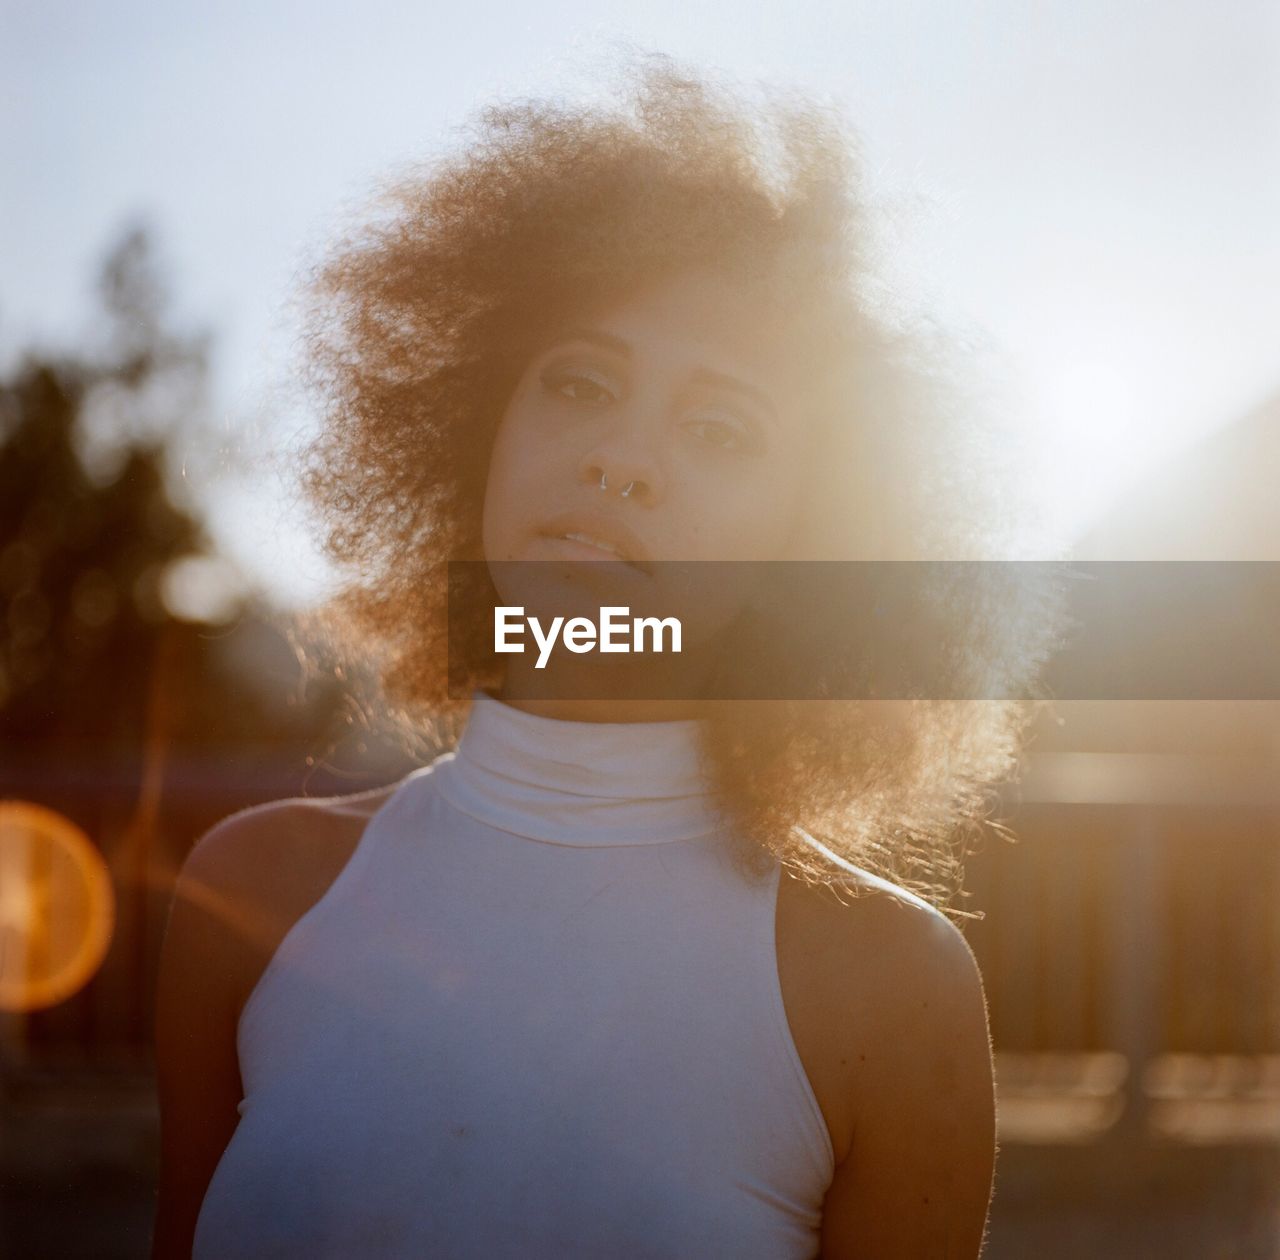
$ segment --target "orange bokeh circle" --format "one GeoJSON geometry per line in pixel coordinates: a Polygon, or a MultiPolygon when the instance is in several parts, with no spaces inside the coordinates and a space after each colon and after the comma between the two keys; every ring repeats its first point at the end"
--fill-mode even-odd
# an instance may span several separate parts
{"type": "Polygon", "coordinates": [[[115,900],[108,870],[100,854],[80,828],[56,811],[26,802],[0,800],[0,1010],[28,1011],[60,1003],[80,989],[98,970],[109,946],[115,922],[115,900]]]}

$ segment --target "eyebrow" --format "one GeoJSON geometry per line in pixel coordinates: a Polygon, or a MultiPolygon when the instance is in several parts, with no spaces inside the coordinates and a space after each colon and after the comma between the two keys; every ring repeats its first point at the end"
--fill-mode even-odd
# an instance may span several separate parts
{"type": "MultiPolygon", "coordinates": [[[[693,380],[698,383],[735,391],[753,400],[767,411],[770,417],[776,420],[777,414],[773,401],[764,391],[738,378],[700,366],[692,374],[693,380]]],[[[632,357],[631,346],[623,339],[598,329],[577,327],[564,330],[557,340],[561,342],[578,341],[594,344],[626,358],[632,357]]]]}

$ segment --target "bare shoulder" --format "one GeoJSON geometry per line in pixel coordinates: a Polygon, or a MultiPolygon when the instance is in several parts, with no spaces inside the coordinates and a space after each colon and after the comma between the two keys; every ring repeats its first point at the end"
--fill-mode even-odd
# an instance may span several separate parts
{"type": "Polygon", "coordinates": [[[838,884],[809,885],[791,877],[784,880],[779,897],[779,917],[804,944],[807,956],[823,983],[826,996],[834,1009],[843,1009],[864,1026],[870,1016],[895,1022],[926,1009],[930,990],[963,991],[962,997],[970,1001],[981,996],[981,982],[975,958],[962,932],[946,915],[915,894],[872,873],[857,868],[838,884]]]}
{"type": "Polygon", "coordinates": [[[175,886],[171,922],[185,918],[202,924],[207,948],[218,951],[218,970],[229,984],[231,1001],[237,1010],[290,928],[327,890],[351,856],[368,821],[394,790],[396,784],[347,796],[286,798],[249,807],[226,817],[202,835],[183,864],[175,886]]]}
{"type": "Polygon", "coordinates": [[[225,818],[200,837],[178,874],[163,944],[157,987],[155,1042],[161,1125],[160,1177],[152,1250],[152,1257],[189,1256],[198,1213],[213,1172],[239,1121],[237,1107],[242,1091],[236,1047],[236,1029],[243,1005],[290,926],[325,892],[350,856],[369,819],[395,786],[345,797],[287,799],[250,807],[225,818]]]}
{"type": "Polygon", "coordinates": [[[321,797],[293,797],[253,805],[229,815],[205,832],[192,848],[180,872],[180,883],[210,883],[222,888],[254,887],[273,876],[296,875],[301,868],[323,867],[326,857],[339,855],[347,839],[357,835],[396,786],[390,786],[347,796],[321,797]]]}
{"type": "Polygon", "coordinates": [[[818,1064],[848,1119],[837,1154],[838,1166],[824,1211],[824,1256],[978,1256],[982,1244],[994,1170],[995,1144],[994,1082],[985,996],[977,962],[962,932],[947,916],[914,894],[868,872],[859,871],[836,887],[811,887],[791,879],[779,907],[807,948],[811,1004],[827,1011],[818,1064]]]}

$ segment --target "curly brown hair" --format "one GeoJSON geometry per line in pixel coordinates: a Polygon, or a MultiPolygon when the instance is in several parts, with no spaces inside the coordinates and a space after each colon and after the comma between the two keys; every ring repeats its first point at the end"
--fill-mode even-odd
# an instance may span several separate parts
{"type": "MultiPolygon", "coordinates": [[[[347,572],[345,585],[323,606],[300,615],[290,630],[303,658],[337,657],[340,677],[365,676],[376,688],[371,707],[401,730],[448,748],[461,732],[472,687],[493,687],[492,658],[447,641],[448,561],[484,559],[479,535],[490,449],[510,394],[546,329],[666,275],[708,270],[765,295],[820,382],[822,435],[808,490],[810,553],[813,557],[981,559],[997,555],[1019,526],[1014,480],[948,370],[945,338],[904,324],[877,303],[874,240],[858,145],[840,111],[793,92],[768,91],[760,106],[661,55],[645,53],[622,66],[615,105],[520,100],[483,109],[459,150],[387,186],[376,208],[315,271],[306,290],[306,378],[322,402],[323,425],[304,453],[298,484],[324,524],[326,552],[347,572]]],[[[755,870],[777,857],[808,879],[847,885],[851,863],[876,873],[958,917],[965,856],[991,821],[995,785],[1009,776],[1036,704],[1029,700],[799,701],[716,701],[703,728],[703,766],[755,870]]],[[[946,631],[973,673],[1002,683],[1004,695],[1033,680],[1054,638],[1054,591],[1022,585],[1012,601],[952,590],[945,601],[946,631]]]]}

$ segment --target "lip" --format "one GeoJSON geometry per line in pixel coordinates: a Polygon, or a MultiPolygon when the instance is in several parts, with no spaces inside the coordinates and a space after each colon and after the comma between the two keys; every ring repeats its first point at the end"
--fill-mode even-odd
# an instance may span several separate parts
{"type": "Polygon", "coordinates": [[[629,528],[616,518],[596,512],[584,511],[564,514],[550,519],[537,530],[540,537],[557,538],[568,532],[578,532],[597,538],[615,548],[622,559],[647,575],[652,576],[652,558],[642,542],[629,528]]]}

